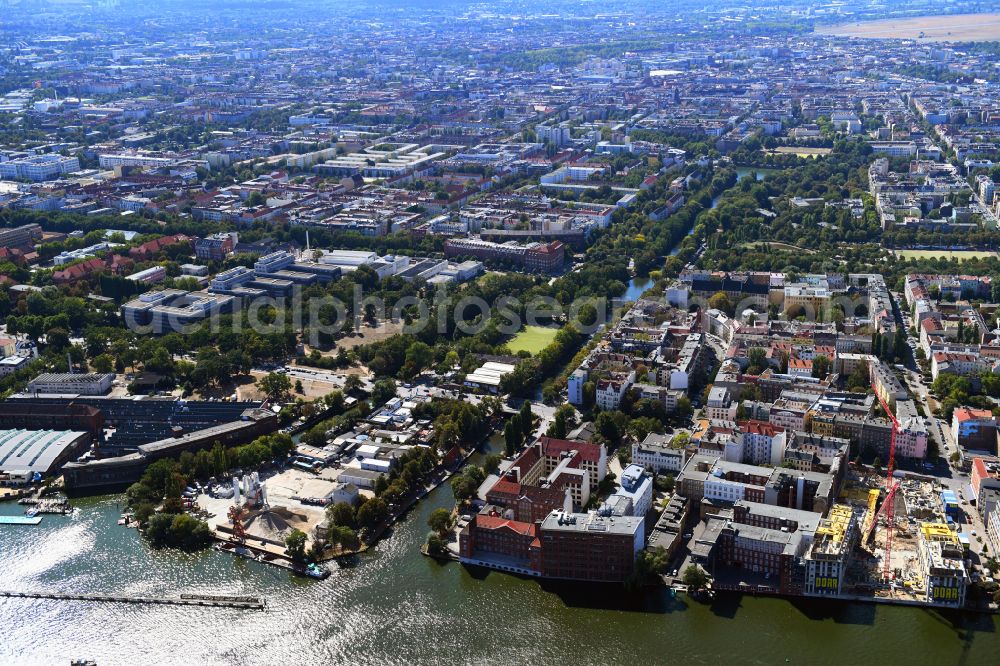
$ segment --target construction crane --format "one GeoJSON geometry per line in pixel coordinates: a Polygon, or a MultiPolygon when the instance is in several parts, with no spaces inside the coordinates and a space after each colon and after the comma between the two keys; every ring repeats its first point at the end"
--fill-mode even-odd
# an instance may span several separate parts
{"type": "Polygon", "coordinates": [[[241,545],[245,544],[246,540],[246,535],[243,522],[244,514],[243,506],[238,505],[232,505],[228,512],[228,516],[232,523],[232,540],[241,545]]]}
{"type": "MultiPolygon", "coordinates": [[[[891,573],[891,554],[895,523],[894,515],[895,497],[899,484],[893,477],[895,453],[898,433],[900,429],[899,423],[889,406],[879,394],[873,382],[872,387],[882,407],[892,422],[888,462],[885,484],[886,497],[879,512],[886,516],[886,533],[883,564],[883,580],[889,580],[891,573]]],[[[872,531],[877,521],[877,515],[872,520],[872,531]]]]}

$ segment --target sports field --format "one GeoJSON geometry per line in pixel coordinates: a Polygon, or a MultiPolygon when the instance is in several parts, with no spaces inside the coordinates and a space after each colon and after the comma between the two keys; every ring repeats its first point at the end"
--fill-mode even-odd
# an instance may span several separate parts
{"type": "Polygon", "coordinates": [[[772,151],[767,151],[772,154],[791,154],[805,158],[814,158],[826,156],[832,152],[832,148],[818,147],[779,146],[772,151]]]}
{"type": "Polygon", "coordinates": [[[889,39],[919,39],[923,41],[952,41],[956,42],[991,41],[1000,39],[1000,13],[980,13],[943,16],[930,16],[860,22],[823,26],[816,30],[816,34],[849,37],[889,39]]]}
{"type": "Polygon", "coordinates": [[[507,345],[514,354],[520,351],[526,351],[532,354],[536,354],[551,343],[554,339],[559,329],[539,326],[525,326],[507,345]]]}
{"type": "Polygon", "coordinates": [[[896,250],[895,254],[900,257],[905,259],[952,258],[957,258],[960,262],[965,260],[983,258],[996,257],[997,253],[990,251],[962,250],[896,250]]]}

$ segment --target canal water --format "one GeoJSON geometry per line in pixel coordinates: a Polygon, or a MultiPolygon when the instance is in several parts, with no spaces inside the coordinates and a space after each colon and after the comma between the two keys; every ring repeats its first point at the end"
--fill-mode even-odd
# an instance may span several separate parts
{"type": "MultiPolygon", "coordinates": [[[[723,598],[709,606],[675,598],[661,590],[626,594],[617,588],[545,583],[435,562],[418,554],[431,510],[454,505],[449,485],[442,486],[416,507],[392,535],[350,566],[340,567],[325,582],[296,578],[281,570],[212,551],[193,554],[150,550],[135,531],[117,525],[121,495],[77,500],[74,516],[46,516],[39,526],[0,526],[0,589],[175,595],[194,592],[253,595],[267,598],[264,612],[0,598],[0,664],[35,665],[68,664],[71,658],[95,659],[99,665],[207,664],[309,666],[315,664],[621,664],[864,664],[868,663],[947,664],[996,664],[1000,646],[997,619],[969,614],[943,614],[907,608],[756,598],[723,598]]],[[[20,505],[0,504],[1,513],[20,514],[20,505]]]]}
{"type": "MultiPolygon", "coordinates": [[[[738,167],[735,169],[737,177],[737,182],[741,181],[752,173],[754,173],[757,181],[763,180],[768,174],[777,172],[777,169],[767,168],[738,167]]],[[[725,191],[713,198],[710,205],[710,209],[716,208],[725,191]]],[[[671,251],[668,256],[675,256],[680,250],[681,246],[678,242],[671,251]]],[[[632,298],[628,298],[628,294],[625,295],[627,300],[635,300],[642,292],[646,287],[642,287],[636,295],[632,298]]],[[[687,235],[691,235],[694,231],[694,224],[687,231],[687,235]]],[[[634,286],[630,283],[629,287],[630,293],[634,286]]]]}

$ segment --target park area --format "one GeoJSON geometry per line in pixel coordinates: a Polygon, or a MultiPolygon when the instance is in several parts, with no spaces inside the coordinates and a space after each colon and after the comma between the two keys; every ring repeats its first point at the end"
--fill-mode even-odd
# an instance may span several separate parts
{"type": "Polygon", "coordinates": [[[522,351],[526,351],[533,355],[538,353],[552,342],[557,334],[559,329],[539,326],[525,326],[516,336],[506,344],[514,354],[522,351]]]}
{"type": "Polygon", "coordinates": [[[963,14],[948,16],[931,16],[861,22],[824,26],[817,29],[816,34],[836,36],[881,39],[919,39],[933,41],[953,41],[957,42],[992,41],[1000,39],[1000,13],[981,13],[979,14],[963,14]]]}
{"type": "Polygon", "coordinates": [[[949,259],[956,258],[960,262],[968,260],[988,258],[997,256],[996,252],[984,250],[894,250],[895,254],[899,257],[905,259],[949,259]]]}

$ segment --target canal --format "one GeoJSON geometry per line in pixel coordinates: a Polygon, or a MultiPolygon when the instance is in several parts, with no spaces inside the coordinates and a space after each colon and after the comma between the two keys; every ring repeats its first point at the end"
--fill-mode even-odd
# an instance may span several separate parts
{"type": "MultiPolygon", "coordinates": [[[[617,664],[702,664],[843,663],[994,664],[1000,644],[996,619],[964,614],[942,614],[914,609],[759,598],[724,598],[709,606],[673,598],[662,591],[628,594],[614,588],[549,584],[492,573],[472,572],[456,564],[439,564],[417,553],[427,531],[426,520],[433,508],[452,506],[451,489],[445,485],[433,493],[375,549],[321,582],[292,577],[285,571],[211,551],[194,554],[150,550],[135,531],[116,525],[121,495],[76,500],[77,513],[72,517],[46,516],[38,527],[0,527],[0,587],[17,590],[62,590],[143,595],[194,592],[258,595],[268,600],[265,612],[10,599],[0,599],[0,664],[66,664],[70,658],[94,658],[100,666],[123,664],[449,664],[617,664]]],[[[2,513],[20,513],[21,506],[0,504],[2,513]]]]}

